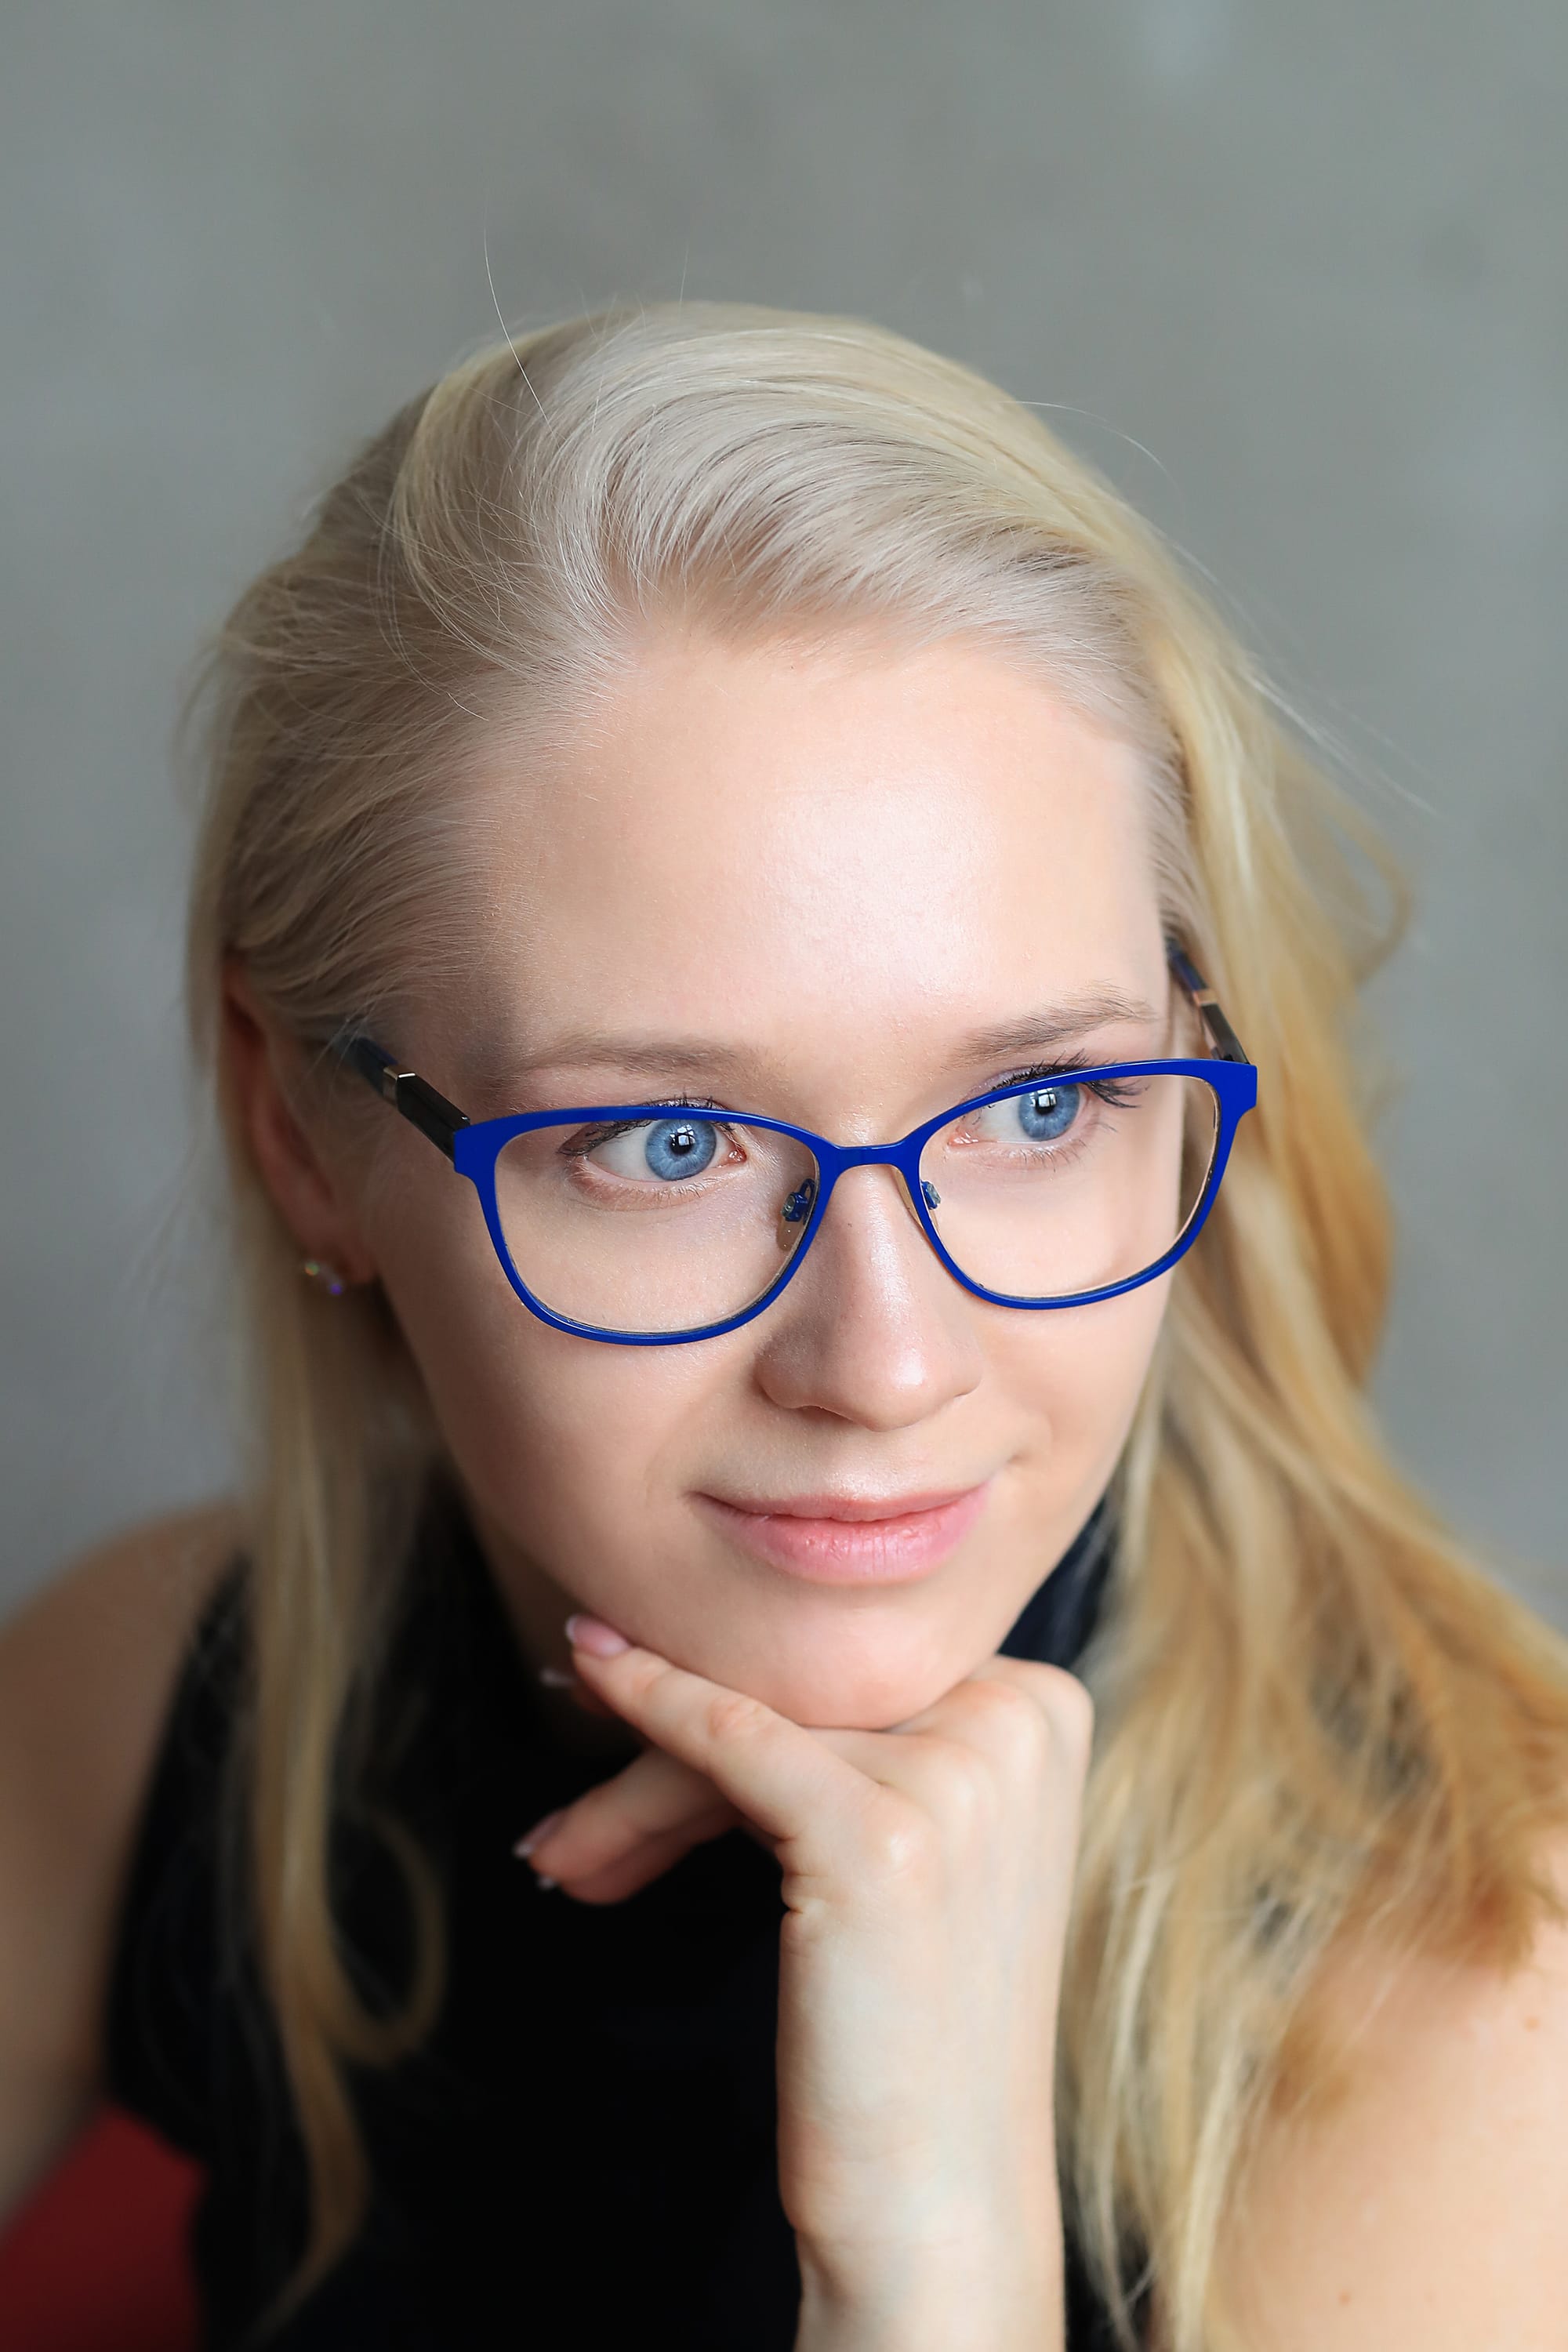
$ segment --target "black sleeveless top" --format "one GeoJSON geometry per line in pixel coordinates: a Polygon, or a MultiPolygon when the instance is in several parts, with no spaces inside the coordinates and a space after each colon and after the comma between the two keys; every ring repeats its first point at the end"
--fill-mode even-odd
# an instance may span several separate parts
{"type": "MultiPolygon", "coordinates": [[[[444,1883],[449,1971],[441,2016],[420,2051],[390,2068],[357,2071],[352,2089],[374,2184],[366,2224],[337,2268],[267,2343],[278,2352],[471,2352],[571,2345],[583,2352],[666,2341],[689,2352],[792,2352],[800,2282],[793,2234],[777,2195],[774,2055],[781,1894],[778,1863],[738,1828],[692,1851],[662,1877],[616,1906],[591,1906],[543,1889],[510,1850],[521,1832],[616,1769],[553,1740],[507,1615],[455,1489],[432,1485],[410,1570],[410,1598],[382,1681],[367,1784],[422,1843],[444,1883]]],[[[144,1811],[118,1937],[109,2003],[110,2092],[207,2168],[193,2245],[208,2352],[241,2347],[300,2258],[307,2217],[306,2177],[275,2032],[258,1988],[242,1907],[226,1899],[220,1786],[244,1657],[243,1561],[237,1559],[204,1615],[176,1692],[144,1811]]],[[[334,1906],[352,1968],[370,2001],[401,1989],[408,1955],[406,1905],[382,1842],[346,1826],[333,1846],[334,1906]]],[[[1110,1550],[1103,1507],[1025,1607],[1004,1653],[1070,1665],[1094,1629],[1110,1550]]],[[[1096,2352],[1104,2325],[1068,2243],[1068,2352],[1096,2352]]]]}

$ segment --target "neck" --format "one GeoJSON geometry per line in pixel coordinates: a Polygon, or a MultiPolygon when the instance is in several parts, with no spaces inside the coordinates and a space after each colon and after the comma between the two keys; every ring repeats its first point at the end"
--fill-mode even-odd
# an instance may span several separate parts
{"type": "Polygon", "coordinates": [[[459,1479],[458,1484],[468,1518],[534,1685],[541,1711],[552,1738],[574,1752],[627,1762],[642,1751],[645,1743],[624,1721],[606,1711],[578,1685],[577,1691],[538,1680],[542,1673],[571,1675],[571,1651],[564,1633],[565,1618],[580,1604],[497,1523],[459,1479]]]}

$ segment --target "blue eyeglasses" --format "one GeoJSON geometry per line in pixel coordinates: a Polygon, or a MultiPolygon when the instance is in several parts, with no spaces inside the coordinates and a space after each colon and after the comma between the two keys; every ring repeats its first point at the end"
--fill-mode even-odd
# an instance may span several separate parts
{"type": "Polygon", "coordinates": [[[963,1287],[991,1304],[1033,1310],[1084,1306],[1123,1294],[1168,1272],[1194,1244],[1214,1203],[1240,1118],[1257,1103],[1257,1072],[1195,966],[1173,944],[1169,966],[1199,1013],[1214,1055],[1079,1067],[1068,1061],[952,1106],[892,1144],[844,1147],[793,1123],[686,1098],[546,1109],[475,1121],[352,1024],[338,1030],[328,1048],[425,1134],[475,1187],[499,1261],[519,1299],[544,1323],[568,1333],[622,1346],[676,1345],[718,1337],[764,1311],[799,1270],[842,1175],[858,1167],[890,1166],[937,1259],[963,1287]]]}

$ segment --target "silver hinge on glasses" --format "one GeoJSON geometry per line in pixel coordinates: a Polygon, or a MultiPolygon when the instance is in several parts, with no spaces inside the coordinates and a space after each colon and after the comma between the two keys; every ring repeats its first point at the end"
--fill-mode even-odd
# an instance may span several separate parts
{"type": "Polygon", "coordinates": [[[366,1080],[382,1097],[429,1138],[449,1159],[453,1157],[457,1131],[471,1123],[468,1117],[412,1069],[399,1066],[397,1061],[350,1023],[338,1031],[329,1042],[329,1049],[366,1080]]]}

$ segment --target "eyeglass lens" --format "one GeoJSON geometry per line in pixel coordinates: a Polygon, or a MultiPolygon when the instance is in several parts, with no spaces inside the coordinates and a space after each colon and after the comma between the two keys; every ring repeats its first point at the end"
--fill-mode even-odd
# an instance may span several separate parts
{"type": "MultiPolygon", "coordinates": [[[[653,1335],[695,1330],[742,1312],[775,1285],[805,1233],[821,1181],[816,1155],[796,1138],[714,1114],[673,1108],[662,1118],[532,1129],[507,1140],[497,1159],[495,1196],[513,1266],[531,1294],[563,1318],[605,1330],[653,1335]]],[[[1065,1299],[1133,1278],[1165,1256],[1193,1219],[1213,1164],[1220,1126],[1218,1099],[1204,1079],[1161,1074],[1032,1085],[957,1118],[928,1140],[920,1161],[921,1190],[936,1232],[955,1265],[983,1288],[1025,1301],[1065,1299]]]]}

